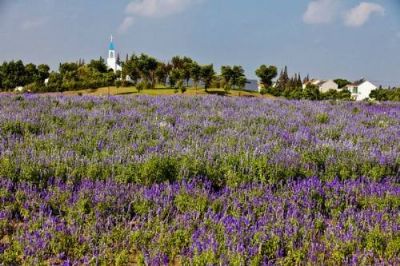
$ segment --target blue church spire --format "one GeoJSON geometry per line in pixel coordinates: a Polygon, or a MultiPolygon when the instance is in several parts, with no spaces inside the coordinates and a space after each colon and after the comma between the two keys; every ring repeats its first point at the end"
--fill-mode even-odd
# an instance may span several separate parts
{"type": "Polygon", "coordinates": [[[109,50],[115,50],[115,47],[113,41],[113,36],[111,35],[110,43],[109,46],[109,50]]]}

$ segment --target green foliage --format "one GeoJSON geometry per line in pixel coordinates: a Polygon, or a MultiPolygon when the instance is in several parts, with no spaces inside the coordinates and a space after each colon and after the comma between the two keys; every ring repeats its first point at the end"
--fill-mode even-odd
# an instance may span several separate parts
{"type": "Polygon", "coordinates": [[[325,124],[329,122],[330,119],[328,114],[326,113],[319,113],[321,114],[317,114],[316,118],[317,122],[321,124],[325,124]]]}
{"type": "Polygon", "coordinates": [[[303,99],[312,100],[320,100],[321,98],[319,88],[317,86],[310,84],[309,83],[303,91],[303,99]]]}
{"type": "Polygon", "coordinates": [[[189,211],[194,211],[203,212],[207,209],[208,205],[208,199],[202,196],[191,195],[184,191],[179,194],[176,197],[174,201],[176,207],[180,212],[185,213],[189,211]]]}
{"type": "Polygon", "coordinates": [[[191,77],[193,81],[196,88],[197,88],[199,82],[201,78],[201,67],[198,63],[194,62],[191,65],[190,69],[191,77]]]}
{"type": "Polygon", "coordinates": [[[398,258],[400,255],[400,235],[396,236],[392,239],[389,240],[386,247],[386,256],[389,258],[398,258]]]}
{"type": "Polygon", "coordinates": [[[365,244],[365,248],[381,256],[383,255],[386,248],[386,238],[378,228],[376,228],[370,232],[366,235],[365,244]]]}
{"type": "Polygon", "coordinates": [[[268,93],[268,89],[267,89],[263,87],[263,88],[260,89],[260,94],[263,95],[267,94],[268,93]]]}
{"type": "Polygon", "coordinates": [[[210,65],[206,65],[201,67],[200,76],[206,90],[209,88],[214,77],[215,73],[214,69],[212,64],[210,65]]]}
{"type": "Polygon", "coordinates": [[[28,75],[30,74],[27,72],[23,63],[20,59],[19,61],[16,61],[4,62],[0,68],[0,72],[2,89],[9,90],[19,86],[23,86],[28,84],[32,82],[33,77],[28,75]]]}
{"type": "Polygon", "coordinates": [[[173,181],[177,179],[178,173],[178,161],[174,158],[170,157],[166,157],[154,156],[147,161],[141,165],[140,170],[136,175],[138,183],[146,184],[150,184],[159,183],[167,181],[173,181]]]}
{"type": "Polygon", "coordinates": [[[146,81],[143,81],[139,82],[136,86],[137,91],[140,92],[144,90],[146,90],[151,89],[151,85],[146,81]]]}
{"type": "Polygon", "coordinates": [[[137,58],[136,63],[137,70],[140,74],[140,77],[146,82],[151,84],[151,88],[155,87],[156,78],[155,74],[158,67],[158,61],[154,58],[145,54],[142,54],[137,58]]]}
{"type": "Polygon", "coordinates": [[[217,265],[218,263],[218,259],[216,255],[213,251],[209,250],[208,251],[204,251],[201,253],[194,256],[193,260],[193,264],[196,265],[217,265]]]}
{"type": "Polygon", "coordinates": [[[184,85],[183,80],[179,80],[177,84],[177,89],[179,89],[179,90],[182,94],[186,92],[187,89],[184,85]]]}
{"type": "Polygon", "coordinates": [[[341,89],[350,84],[351,84],[351,82],[345,79],[335,79],[334,82],[338,85],[339,89],[341,89]]]}
{"type": "Polygon", "coordinates": [[[229,91],[231,87],[238,89],[244,87],[246,82],[246,78],[244,73],[244,69],[240,66],[222,66],[221,69],[221,77],[223,78],[224,82],[225,85],[223,86],[226,91],[229,91]]]}
{"type": "Polygon", "coordinates": [[[379,88],[379,89],[372,91],[370,95],[370,98],[372,98],[378,101],[400,101],[400,88],[391,89],[387,89],[379,88]]]}
{"type": "Polygon", "coordinates": [[[115,261],[115,265],[118,266],[124,266],[129,264],[129,253],[125,250],[124,250],[120,252],[116,255],[115,261]]]}
{"type": "Polygon", "coordinates": [[[270,66],[262,65],[256,70],[256,74],[260,79],[262,84],[266,87],[271,87],[272,85],[272,81],[277,75],[277,68],[274,66],[270,66]]]}
{"type": "Polygon", "coordinates": [[[100,60],[91,60],[91,61],[88,65],[88,66],[92,71],[100,73],[106,73],[108,72],[108,68],[105,61],[101,56],[99,59],[100,60]]]}

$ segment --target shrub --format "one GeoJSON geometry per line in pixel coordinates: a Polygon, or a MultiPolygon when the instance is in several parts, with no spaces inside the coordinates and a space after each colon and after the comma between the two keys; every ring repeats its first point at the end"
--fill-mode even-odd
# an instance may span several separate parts
{"type": "Polygon", "coordinates": [[[317,122],[321,124],[325,124],[329,122],[330,119],[328,114],[326,113],[319,113],[321,114],[317,114],[316,118],[317,122]]]}

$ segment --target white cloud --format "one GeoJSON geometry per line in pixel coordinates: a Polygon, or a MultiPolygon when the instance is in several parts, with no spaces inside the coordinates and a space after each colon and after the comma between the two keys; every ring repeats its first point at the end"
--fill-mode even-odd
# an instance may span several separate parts
{"type": "Polygon", "coordinates": [[[345,15],[345,25],[349,26],[350,27],[359,27],[363,25],[369,20],[370,16],[374,14],[378,14],[383,16],[385,14],[385,10],[381,5],[374,3],[362,2],[357,6],[348,11],[345,15]]]}
{"type": "Polygon", "coordinates": [[[119,33],[125,33],[134,23],[134,18],[130,16],[127,16],[123,21],[119,27],[118,30],[119,33]]]}
{"type": "Polygon", "coordinates": [[[200,0],[135,0],[127,5],[126,10],[128,14],[146,17],[163,17],[171,15],[182,12],[192,4],[200,0]]]}
{"type": "Polygon", "coordinates": [[[306,11],[303,16],[303,21],[308,24],[318,24],[329,23],[333,21],[336,15],[338,7],[338,4],[339,0],[314,0],[309,3],[306,11]]]}
{"type": "Polygon", "coordinates": [[[48,18],[46,17],[40,17],[36,18],[31,18],[26,20],[22,22],[20,26],[22,30],[29,30],[37,28],[43,26],[48,20],[48,18]]]}
{"type": "Polygon", "coordinates": [[[205,0],[132,0],[126,7],[125,11],[127,15],[119,27],[118,32],[121,33],[125,33],[134,23],[136,17],[141,17],[158,18],[165,17],[183,12],[185,10],[193,4],[198,3],[205,0]]]}

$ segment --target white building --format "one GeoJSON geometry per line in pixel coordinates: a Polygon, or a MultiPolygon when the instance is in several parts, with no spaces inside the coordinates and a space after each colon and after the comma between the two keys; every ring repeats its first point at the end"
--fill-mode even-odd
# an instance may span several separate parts
{"type": "Polygon", "coordinates": [[[362,79],[346,86],[346,90],[347,89],[351,92],[351,96],[354,100],[359,101],[361,101],[369,98],[369,96],[372,91],[377,89],[377,86],[366,80],[362,79]]]}
{"type": "Polygon", "coordinates": [[[110,69],[114,70],[114,72],[123,70],[122,69],[122,67],[118,64],[116,56],[115,47],[113,42],[113,38],[111,35],[111,40],[110,40],[108,56],[107,61],[107,65],[108,69],[110,69]]]}
{"type": "Polygon", "coordinates": [[[310,80],[310,81],[303,84],[303,89],[305,89],[308,84],[309,86],[309,84],[317,86],[319,90],[321,93],[325,93],[329,91],[330,90],[339,90],[338,84],[333,80],[329,80],[325,81],[321,80],[310,80]]]}

